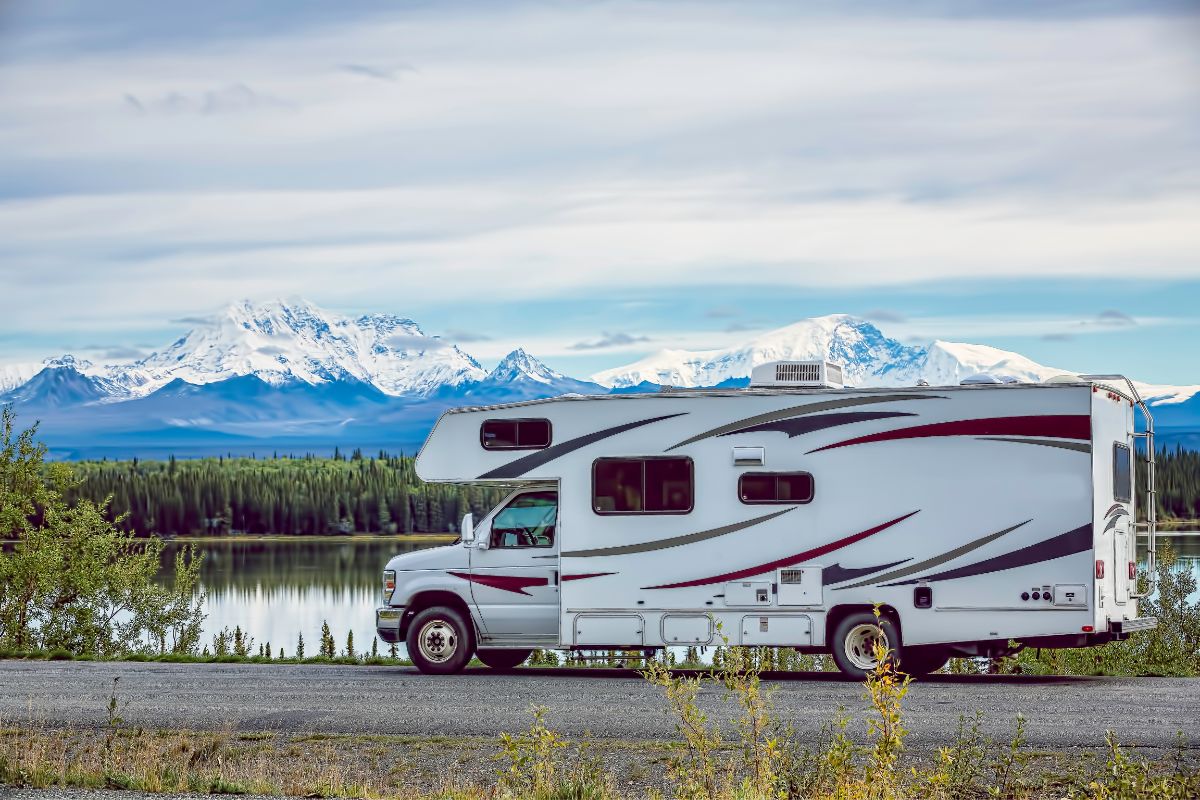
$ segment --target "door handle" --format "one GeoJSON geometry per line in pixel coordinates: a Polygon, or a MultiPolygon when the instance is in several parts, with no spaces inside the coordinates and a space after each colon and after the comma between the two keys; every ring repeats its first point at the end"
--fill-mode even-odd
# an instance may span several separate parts
{"type": "Polygon", "coordinates": [[[557,569],[553,571],[554,585],[559,586],[559,572],[557,569]]]}

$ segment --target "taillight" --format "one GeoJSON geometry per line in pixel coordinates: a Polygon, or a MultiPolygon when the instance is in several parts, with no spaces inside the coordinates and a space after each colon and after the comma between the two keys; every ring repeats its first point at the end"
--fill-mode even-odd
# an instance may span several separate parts
{"type": "Polygon", "coordinates": [[[1105,575],[1105,564],[1103,560],[1096,560],[1095,577],[1098,579],[1103,579],[1105,575]]]}
{"type": "Polygon", "coordinates": [[[394,592],[396,581],[396,574],[394,570],[385,570],[383,573],[383,596],[385,604],[389,603],[394,592]]]}
{"type": "Polygon", "coordinates": [[[1127,566],[1128,572],[1128,578],[1132,580],[1136,578],[1137,571],[1136,567],[1136,563],[1133,561],[1129,561],[1127,566]]]}

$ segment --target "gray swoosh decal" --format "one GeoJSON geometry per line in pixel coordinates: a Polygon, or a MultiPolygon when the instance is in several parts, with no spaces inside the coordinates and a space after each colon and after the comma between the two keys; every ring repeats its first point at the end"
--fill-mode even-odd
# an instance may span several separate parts
{"type": "Polygon", "coordinates": [[[1027,520],[1016,525],[975,540],[934,558],[861,582],[845,586],[835,587],[835,591],[860,587],[906,577],[915,573],[922,572],[950,561],[975,550],[1027,524],[1033,520],[1027,520]]]}
{"type": "Polygon", "coordinates": [[[1091,453],[1091,445],[1087,443],[1024,438],[1010,437],[976,437],[979,439],[984,440],[1026,444],[1040,446],[1059,448],[1086,453],[1091,453]]]}
{"type": "Polygon", "coordinates": [[[944,396],[917,394],[892,394],[822,401],[805,405],[792,407],[750,417],[712,429],[684,440],[666,449],[669,451],[708,438],[729,434],[745,428],[803,415],[844,408],[907,400],[945,399],[944,396]]]}
{"type": "Polygon", "coordinates": [[[601,440],[623,432],[659,421],[683,415],[688,412],[676,413],[628,423],[593,432],[561,443],[514,460],[479,476],[477,480],[516,478],[535,468],[576,450],[601,440]]]}
{"type": "Polygon", "coordinates": [[[1114,528],[1119,521],[1124,516],[1129,516],[1128,512],[1123,509],[1114,514],[1109,518],[1104,531],[1106,533],[1114,528]]]}
{"type": "Polygon", "coordinates": [[[676,537],[629,545],[563,552],[561,556],[579,558],[622,555],[647,552],[691,544],[736,532],[775,518],[794,510],[796,506],[751,519],[708,530],[676,537]]]}

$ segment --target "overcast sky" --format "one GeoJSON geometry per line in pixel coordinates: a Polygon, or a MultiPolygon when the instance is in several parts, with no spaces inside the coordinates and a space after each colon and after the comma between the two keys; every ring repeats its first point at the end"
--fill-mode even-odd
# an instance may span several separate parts
{"type": "Polygon", "coordinates": [[[94,358],[129,358],[171,342],[193,318],[236,300],[298,295],[338,312],[386,311],[409,316],[488,363],[518,343],[564,372],[587,374],[666,346],[720,347],[806,316],[843,312],[867,316],[905,342],[937,338],[993,344],[1066,369],[1124,371],[1157,382],[1200,383],[1200,3],[913,3],[821,3],[264,3],[247,13],[239,0],[193,3],[8,0],[0,15],[0,364],[70,351],[94,358]]]}

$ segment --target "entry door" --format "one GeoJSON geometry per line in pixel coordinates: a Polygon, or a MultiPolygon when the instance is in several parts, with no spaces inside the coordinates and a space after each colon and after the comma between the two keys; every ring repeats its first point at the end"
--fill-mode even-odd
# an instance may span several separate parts
{"type": "Polygon", "coordinates": [[[1131,529],[1129,518],[1125,517],[1115,526],[1113,539],[1114,545],[1114,559],[1115,601],[1116,605],[1124,605],[1127,601],[1133,587],[1129,575],[1129,563],[1135,560],[1135,542],[1131,529]]]}
{"type": "Polygon", "coordinates": [[[557,491],[544,489],[517,494],[492,518],[489,530],[479,532],[487,537],[486,549],[471,548],[471,585],[472,595],[489,636],[512,634],[557,638],[559,615],[559,588],[557,528],[557,491]]]}

